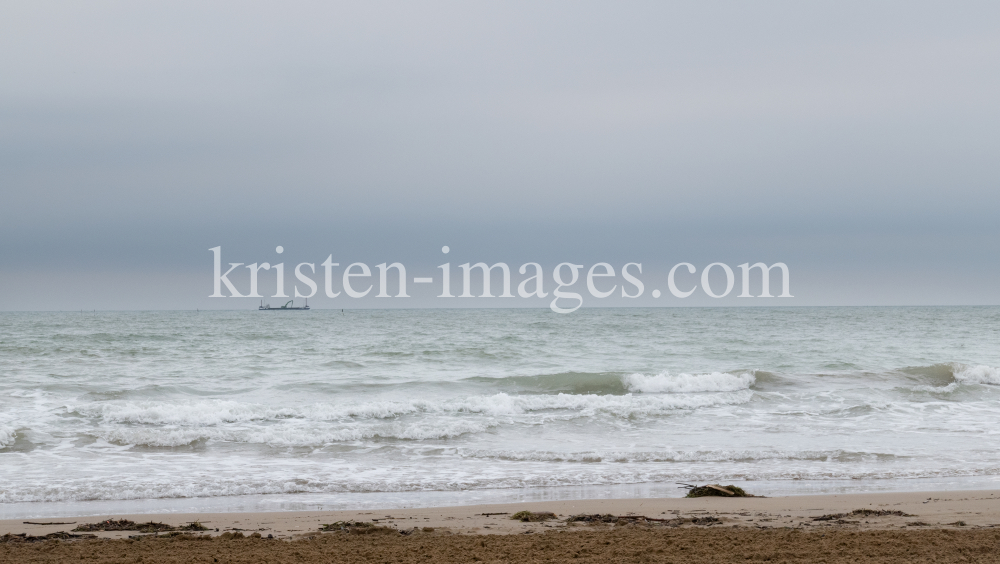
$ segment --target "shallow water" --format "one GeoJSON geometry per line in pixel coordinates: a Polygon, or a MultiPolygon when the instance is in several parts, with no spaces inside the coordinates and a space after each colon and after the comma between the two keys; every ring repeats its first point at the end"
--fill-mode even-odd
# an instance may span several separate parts
{"type": "Polygon", "coordinates": [[[0,313],[0,513],[42,513],[67,507],[228,508],[350,505],[539,499],[549,496],[678,495],[675,482],[746,482],[770,491],[805,492],[922,489],[935,484],[989,487],[1000,475],[1000,307],[936,307],[932,308],[822,308],[590,309],[563,316],[544,310],[456,310],[256,312],[0,313]]]}

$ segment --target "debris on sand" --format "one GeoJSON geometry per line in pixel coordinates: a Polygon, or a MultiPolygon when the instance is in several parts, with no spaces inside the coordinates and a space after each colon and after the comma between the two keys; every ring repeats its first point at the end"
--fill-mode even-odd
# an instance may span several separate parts
{"type": "Polygon", "coordinates": [[[717,484],[710,484],[702,486],[698,486],[685,484],[680,484],[689,490],[685,497],[690,498],[704,497],[708,496],[731,497],[760,497],[746,493],[743,489],[733,485],[722,486],[717,484]]]}
{"type": "Polygon", "coordinates": [[[604,523],[617,525],[644,524],[677,527],[687,524],[707,526],[721,523],[720,519],[714,516],[694,517],[687,518],[681,517],[666,519],[655,518],[639,515],[616,516],[611,514],[583,514],[570,516],[566,519],[567,523],[581,522],[592,524],[604,523]]]}
{"type": "Polygon", "coordinates": [[[156,533],[174,531],[201,531],[208,530],[208,528],[196,521],[180,527],[176,527],[160,522],[155,522],[137,523],[133,521],[125,519],[114,520],[110,519],[96,523],[82,524],[73,529],[74,532],[122,531],[136,531],[142,533],[156,533]]]}
{"type": "Polygon", "coordinates": [[[350,534],[370,534],[399,533],[397,529],[390,527],[377,525],[373,523],[347,520],[349,521],[339,521],[328,524],[322,524],[319,529],[320,531],[329,532],[341,531],[350,534]]]}
{"type": "Polygon", "coordinates": [[[135,530],[142,533],[151,533],[166,532],[175,530],[175,527],[162,523],[149,521],[151,522],[136,524],[135,530]]]}
{"type": "Polygon", "coordinates": [[[96,538],[96,535],[90,534],[74,534],[61,531],[60,532],[52,533],[42,536],[30,536],[23,533],[19,534],[14,534],[8,533],[0,536],[0,544],[11,543],[19,543],[24,542],[28,543],[52,540],[66,540],[81,539],[96,538]]]}
{"type": "Polygon", "coordinates": [[[911,517],[915,516],[898,510],[884,510],[862,509],[856,509],[849,513],[829,514],[812,518],[813,521],[840,521],[847,517],[870,517],[893,516],[911,517]]]}
{"type": "Polygon", "coordinates": [[[370,528],[375,526],[374,523],[346,520],[348,521],[339,521],[328,524],[321,524],[319,530],[324,531],[334,531],[347,530],[353,528],[370,528]]]}
{"type": "Polygon", "coordinates": [[[524,522],[539,522],[557,518],[555,514],[551,512],[540,512],[520,511],[510,516],[510,520],[518,520],[524,522]]]}
{"type": "Polygon", "coordinates": [[[581,514],[571,516],[566,519],[567,523],[577,522],[596,523],[617,523],[618,517],[611,514],[581,514]]]}
{"type": "Polygon", "coordinates": [[[135,521],[123,519],[117,520],[109,519],[98,523],[82,524],[72,530],[78,532],[109,531],[130,531],[137,530],[135,521]]]}

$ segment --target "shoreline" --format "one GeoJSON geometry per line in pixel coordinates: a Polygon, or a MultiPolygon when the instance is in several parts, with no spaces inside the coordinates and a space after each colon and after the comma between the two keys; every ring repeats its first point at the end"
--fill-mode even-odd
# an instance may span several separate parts
{"type": "Polygon", "coordinates": [[[343,562],[404,564],[489,562],[560,563],[760,563],[793,562],[814,564],[1000,562],[1000,490],[980,490],[746,498],[711,497],[557,501],[448,507],[345,511],[112,515],[70,519],[29,520],[51,524],[26,524],[21,520],[0,520],[0,562],[59,563],[73,561],[161,564],[182,562],[311,563],[343,562]],[[208,529],[200,532],[141,533],[134,531],[59,534],[79,525],[114,518],[139,522],[158,521],[177,527],[196,521],[208,529]],[[518,511],[552,512],[552,519],[526,522],[509,518],[518,511]],[[610,514],[612,520],[573,521],[566,517],[584,514],[610,514]],[[329,532],[318,530],[322,524],[335,524],[329,532]]]}
{"type": "MultiPolygon", "coordinates": [[[[63,518],[71,520],[87,516],[114,515],[141,515],[221,513],[260,513],[310,511],[319,512],[352,511],[380,511],[386,508],[426,508],[510,504],[553,501],[682,498],[685,492],[677,483],[643,482],[639,483],[530,487],[524,488],[383,492],[294,493],[250,494],[212,497],[166,497],[147,499],[30,502],[24,501],[0,503],[0,520],[63,518]]],[[[771,497],[783,497],[922,492],[992,491],[1000,489],[1000,480],[993,476],[965,476],[952,478],[886,479],[868,481],[848,480],[774,480],[732,480],[751,493],[771,497]]]]}
{"type": "MultiPolygon", "coordinates": [[[[863,530],[1000,527],[1000,490],[961,490],[953,491],[841,494],[732,498],[725,497],[600,499],[546,501],[419,508],[391,508],[331,511],[312,511],[157,513],[100,515],[66,518],[0,519],[0,534],[42,536],[109,519],[125,519],[139,523],[154,521],[177,527],[197,521],[210,529],[202,534],[219,535],[228,532],[258,533],[289,540],[317,534],[321,525],[341,521],[356,521],[402,530],[429,528],[454,534],[514,534],[578,529],[581,524],[565,522],[570,515],[595,514],[621,516],[644,516],[688,526],[678,520],[699,517],[714,517],[713,526],[761,529],[786,528],[813,529],[841,527],[863,530]],[[557,518],[542,522],[523,522],[511,520],[509,516],[520,511],[552,512],[557,518]],[[859,509],[899,512],[906,515],[848,516],[837,520],[815,521],[823,515],[846,514],[859,509]]],[[[93,532],[98,538],[116,539],[139,535],[136,531],[93,532]]]]}

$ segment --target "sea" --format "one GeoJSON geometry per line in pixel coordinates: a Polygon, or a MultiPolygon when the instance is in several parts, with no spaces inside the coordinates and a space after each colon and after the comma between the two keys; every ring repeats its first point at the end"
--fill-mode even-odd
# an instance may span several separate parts
{"type": "Polygon", "coordinates": [[[1000,308],[992,307],[585,308],[564,316],[540,309],[456,309],[272,311],[0,312],[0,518],[195,511],[262,511],[414,507],[566,499],[684,496],[686,484],[734,484],[760,495],[999,488],[1000,476],[1000,308]]]}

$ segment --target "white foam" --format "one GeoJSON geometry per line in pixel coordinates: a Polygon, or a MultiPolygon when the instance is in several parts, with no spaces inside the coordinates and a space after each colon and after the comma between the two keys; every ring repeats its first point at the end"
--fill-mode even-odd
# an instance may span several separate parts
{"type": "Polygon", "coordinates": [[[285,465],[285,469],[268,468],[263,460],[252,467],[216,466],[203,470],[192,470],[191,464],[173,464],[164,460],[157,460],[157,470],[137,471],[101,475],[99,479],[50,477],[43,480],[25,479],[0,491],[0,503],[182,498],[267,494],[371,492],[449,491],[491,490],[538,487],[688,482],[779,480],[870,480],[970,476],[997,476],[996,467],[945,466],[936,468],[860,466],[856,464],[816,465],[813,459],[762,459],[752,466],[720,462],[677,467],[673,465],[632,463],[616,464],[576,464],[571,461],[545,462],[464,459],[459,466],[439,467],[436,462],[421,464],[418,460],[408,467],[375,467],[369,464],[359,466],[332,461],[321,464],[285,465]],[[162,472],[164,464],[171,473],[162,472]]]}
{"type": "Polygon", "coordinates": [[[755,382],[755,377],[753,373],[734,374],[715,372],[708,374],[692,374],[682,373],[674,375],[667,372],[654,375],[648,375],[637,373],[622,377],[627,389],[638,392],[649,393],[683,393],[706,392],[728,392],[749,389],[755,382]]]}
{"type": "Polygon", "coordinates": [[[114,444],[165,447],[180,447],[203,441],[261,444],[276,446],[320,446],[337,443],[376,439],[428,440],[454,438],[465,434],[484,432],[497,423],[488,421],[445,420],[441,421],[423,421],[411,424],[393,423],[335,428],[326,428],[310,425],[272,426],[256,428],[226,428],[210,427],[194,429],[130,428],[115,428],[102,430],[95,433],[100,438],[114,444]]]}
{"type": "MultiPolygon", "coordinates": [[[[185,401],[130,401],[93,404],[71,408],[75,413],[113,423],[152,425],[173,425],[187,427],[205,427],[293,420],[332,421],[382,420],[417,414],[444,415],[477,414],[496,417],[529,414],[534,412],[556,410],[575,412],[580,415],[603,413],[626,417],[647,414],[665,413],[674,410],[746,403],[752,393],[745,389],[749,384],[741,388],[731,385],[733,393],[665,396],[574,394],[514,395],[502,393],[436,400],[427,399],[371,401],[360,404],[323,403],[293,408],[273,408],[260,404],[213,400],[185,401]]],[[[720,383],[716,388],[727,389],[720,383]]]]}
{"type": "Polygon", "coordinates": [[[542,423],[554,417],[562,419],[589,418],[602,415],[625,419],[668,414],[676,411],[747,403],[754,392],[744,389],[735,391],[697,394],[625,395],[570,394],[516,395],[502,393],[437,400],[376,401],[358,405],[316,404],[299,408],[272,408],[259,404],[215,400],[114,402],[77,407],[72,411],[99,419],[98,428],[88,434],[117,445],[141,445],[161,447],[180,447],[202,441],[246,443],[291,446],[313,446],[378,439],[422,440],[445,439],[482,432],[498,426],[542,423]]]}
{"type": "Polygon", "coordinates": [[[583,452],[562,452],[542,451],[459,449],[458,454],[464,458],[538,462],[634,463],[693,462],[709,463],[720,462],[730,462],[753,463],[763,461],[854,461],[861,459],[893,458],[893,456],[879,453],[851,452],[840,449],[828,450],[735,449],[729,450],[667,451],[618,451],[614,450],[583,452]]]}
{"type": "Polygon", "coordinates": [[[296,416],[295,412],[289,409],[274,409],[258,404],[221,400],[168,402],[158,401],[135,401],[92,404],[75,408],[76,412],[86,416],[99,417],[107,421],[130,423],[170,425],[217,425],[225,423],[245,422],[257,420],[270,420],[296,416]]]}
{"type": "Polygon", "coordinates": [[[943,393],[950,393],[955,391],[959,386],[958,382],[952,382],[944,386],[920,385],[911,387],[910,389],[916,392],[943,393]]]}
{"type": "Polygon", "coordinates": [[[627,417],[645,414],[665,413],[676,410],[723,405],[741,404],[749,401],[752,392],[743,389],[737,393],[709,394],[698,396],[647,396],[628,394],[623,395],[565,394],[512,395],[501,393],[435,401],[385,402],[375,406],[361,406],[354,411],[366,411],[389,412],[402,415],[417,412],[447,415],[468,413],[498,417],[522,415],[550,411],[564,411],[586,416],[601,413],[627,417]]]}
{"type": "Polygon", "coordinates": [[[956,381],[965,384],[981,384],[1000,385],[1000,369],[985,365],[967,366],[969,365],[956,364],[954,368],[954,376],[956,381]]]}
{"type": "Polygon", "coordinates": [[[4,448],[13,445],[15,441],[16,437],[16,431],[14,428],[0,425],[0,448],[4,448]]]}

